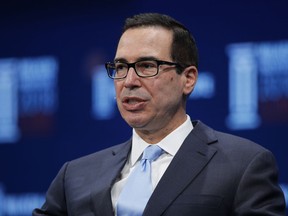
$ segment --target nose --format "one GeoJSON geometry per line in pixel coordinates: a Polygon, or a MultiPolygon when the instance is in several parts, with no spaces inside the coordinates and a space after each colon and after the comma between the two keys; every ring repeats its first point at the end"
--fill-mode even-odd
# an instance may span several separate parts
{"type": "Polygon", "coordinates": [[[132,88],[141,86],[140,78],[136,73],[135,69],[132,67],[130,67],[127,73],[127,75],[125,79],[125,83],[124,84],[126,88],[132,88]]]}

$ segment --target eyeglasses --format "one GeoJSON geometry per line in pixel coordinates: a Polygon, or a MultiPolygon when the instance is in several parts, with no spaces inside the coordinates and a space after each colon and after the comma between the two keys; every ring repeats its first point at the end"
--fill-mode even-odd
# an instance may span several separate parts
{"type": "Polygon", "coordinates": [[[132,67],[135,71],[138,76],[143,78],[156,76],[159,72],[159,66],[161,65],[165,65],[174,66],[182,68],[180,64],[172,62],[157,60],[143,60],[132,63],[116,62],[115,63],[109,62],[108,61],[105,65],[109,77],[113,79],[122,79],[126,78],[129,70],[132,67]]]}

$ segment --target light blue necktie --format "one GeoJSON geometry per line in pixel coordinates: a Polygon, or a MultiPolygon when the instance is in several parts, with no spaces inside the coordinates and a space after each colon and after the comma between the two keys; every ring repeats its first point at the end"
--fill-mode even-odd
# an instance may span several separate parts
{"type": "Polygon", "coordinates": [[[159,146],[155,145],[150,145],[144,150],[142,158],[139,164],[135,168],[130,175],[120,194],[117,204],[117,216],[141,216],[151,195],[153,190],[152,186],[151,177],[151,162],[155,160],[162,154],[162,150],[159,146]]]}

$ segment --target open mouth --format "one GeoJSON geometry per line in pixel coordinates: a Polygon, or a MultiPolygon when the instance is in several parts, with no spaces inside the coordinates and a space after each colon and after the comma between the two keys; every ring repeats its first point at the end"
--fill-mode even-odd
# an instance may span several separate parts
{"type": "Polygon", "coordinates": [[[130,98],[131,99],[128,98],[124,100],[124,103],[131,104],[136,104],[140,102],[142,102],[144,101],[140,99],[130,98]]]}
{"type": "Polygon", "coordinates": [[[145,101],[145,100],[140,98],[134,97],[125,97],[122,101],[122,103],[125,109],[130,110],[138,110],[143,108],[145,101]]]}

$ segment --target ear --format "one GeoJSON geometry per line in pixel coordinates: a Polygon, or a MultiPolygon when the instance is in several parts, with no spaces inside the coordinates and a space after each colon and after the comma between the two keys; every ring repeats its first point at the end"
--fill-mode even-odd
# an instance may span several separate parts
{"type": "Polygon", "coordinates": [[[190,66],[184,69],[186,70],[183,71],[183,75],[185,79],[185,85],[184,83],[183,93],[186,95],[188,95],[193,91],[197,81],[198,77],[198,71],[196,67],[194,66],[190,66]]]}

